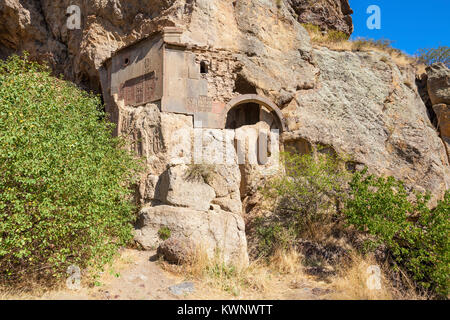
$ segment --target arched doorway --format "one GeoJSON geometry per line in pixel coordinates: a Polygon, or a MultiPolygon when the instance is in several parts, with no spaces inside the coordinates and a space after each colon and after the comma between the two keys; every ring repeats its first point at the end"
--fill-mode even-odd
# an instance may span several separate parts
{"type": "Polygon", "coordinates": [[[241,95],[231,100],[224,109],[224,128],[229,129],[236,129],[245,125],[252,125],[262,121],[264,121],[268,123],[271,129],[278,129],[280,133],[285,131],[285,123],[281,111],[273,102],[266,98],[255,94],[244,94],[246,95],[241,95]]]}

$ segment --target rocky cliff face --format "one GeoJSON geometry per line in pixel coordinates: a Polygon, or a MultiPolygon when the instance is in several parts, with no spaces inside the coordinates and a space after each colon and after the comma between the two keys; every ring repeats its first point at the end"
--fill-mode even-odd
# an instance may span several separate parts
{"type": "MultiPolygon", "coordinates": [[[[165,26],[179,26],[184,28],[188,37],[197,44],[226,49],[243,55],[245,67],[241,72],[246,73],[251,81],[267,91],[276,91],[289,98],[288,90],[295,91],[296,87],[310,87],[315,74],[310,64],[310,50],[307,33],[295,21],[312,21],[302,17],[306,15],[303,2],[276,1],[162,0],[149,1],[144,7],[139,0],[74,0],[62,0],[57,2],[46,0],[0,0],[0,56],[4,58],[14,52],[29,51],[34,58],[43,61],[47,61],[56,72],[64,74],[66,78],[94,90],[99,90],[98,69],[103,61],[119,48],[132,43],[151,34],[165,26]],[[67,23],[69,16],[66,9],[71,5],[80,6],[81,16],[81,30],[68,30],[67,23]],[[270,88],[263,83],[271,82],[270,88]]],[[[347,5],[339,5],[334,0],[332,5],[326,6],[321,4],[319,12],[332,11],[335,15],[328,18],[326,26],[340,30],[342,11],[348,14],[347,5]]]]}
{"type": "Polygon", "coordinates": [[[298,21],[301,23],[309,23],[320,27],[322,31],[335,30],[345,33],[350,36],[353,32],[352,15],[353,11],[350,7],[348,0],[319,0],[315,1],[305,0],[288,0],[289,3],[297,16],[298,21]]]}
{"type": "Polygon", "coordinates": [[[437,125],[440,131],[441,137],[444,142],[449,160],[450,162],[450,70],[442,63],[437,63],[427,68],[427,89],[430,102],[437,119],[437,125]]]}
{"type": "MultiPolygon", "coordinates": [[[[431,191],[436,200],[450,185],[449,164],[445,146],[429,119],[426,108],[418,92],[413,67],[399,66],[386,55],[373,52],[337,52],[324,48],[312,49],[308,34],[300,24],[306,22],[320,25],[324,30],[335,29],[348,34],[352,33],[351,11],[346,0],[315,1],[289,0],[280,1],[258,0],[154,0],[143,6],[140,0],[64,0],[58,1],[0,0],[0,54],[4,57],[14,52],[28,50],[34,58],[48,61],[55,71],[90,89],[99,90],[99,69],[103,61],[118,49],[150,35],[166,26],[176,26],[183,29],[183,41],[211,51],[219,61],[221,56],[232,56],[235,62],[224,75],[224,83],[234,82],[234,94],[256,93],[276,103],[287,120],[287,130],[281,138],[286,144],[303,145],[321,144],[352,157],[348,167],[368,166],[376,174],[392,175],[406,181],[408,186],[431,191]],[[81,30],[67,30],[66,8],[73,4],[79,5],[82,13],[81,30]]],[[[249,189],[245,181],[250,181],[249,170],[243,173],[235,166],[220,168],[215,180],[199,182],[186,181],[186,164],[171,162],[170,149],[175,139],[183,139],[172,134],[175,129],[186,128],[190,137],[192,120],[184,115],[171,116],[160,113],[155,104],[137,108],[127,108],[119,131],[129,138],[135,151],[147,158],[148,169],[139,188],[140,199],[147,204],[165,204],[157,209],[148,206],[142,213],[141,242],[150,247],[154,245],[158,228],[168,223],[183,237],[187,233],[200,237],[196,232],[201,229],[208,235],[207,241],[213,245],[224,241],[228,258],[245,255],[239,248],[245,247],[239,190],[249,189]],[[177,222],[175,207],[185,207],[181,212],[185,220],[177,222]],[[234,229],[232,238],[218,230],[224,226],[234,229]],[[171,186],[163,195],[157,191],[161,184],[171,186]]],[[[429,88],[443,81],[431,76],[429,88]]],[[[431,100],[442,96],[442,90],[430,93],[431,100]]],[[[435,107],[436,113],[442,114],[442,107],[435,107]]],[[[218,93],[223,84],[215,83],[218,93]]],[[[215,132],[210,132],[211,140],[215,139],[215,132]]],[[[440,120],[442,130],[444,121],[440,120]]]]}
{"type": "Polygon", "coordinates": [[[331,146],[337,151],[351,156],[355,165],[361,164],[368,165],[375,173],[383,175],[391,175],[404,180],[411,186],[420,190],[427,189],[436,195],[447,189],[449,184],[448,160],[442,142],[427,116],[426,109],[415,86],[415,70],[411,67],[399,67],[385,54],[370,52],[366,53],[336,52],[321,48],[312,52],[320,71],[315,89],[298,91],[292,104],[283,110],[287,114],[289,131],[286,135],[286,139],[301,139],[331,146]]]}

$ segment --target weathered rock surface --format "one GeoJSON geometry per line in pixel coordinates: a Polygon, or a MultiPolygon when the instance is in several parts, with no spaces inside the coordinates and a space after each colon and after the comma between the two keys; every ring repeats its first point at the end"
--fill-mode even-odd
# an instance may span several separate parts
{"type": "Polygon", "coordinates": [[[172,286],[169,287],[169,291],[174,294],[177,295],[185,295],[193,293],[195,290],[195,286],[193,282],[185,282],[172,286]]]}
{"type": "Polygon", "coordinates": [[[427,83],[429,96],[433,105],[438,104],[445,104],[450,105],[450,70],[442,63],[436,63],[426,68],[428,78],[427,83]]]}
{"type": "Polygon", "coordinates": [[[166,194],[162,194],[160,200],[167,204],[179,207],[188,207],[196,210],[205,211],[209,209],[211,202],[216,196],[214,189],[207,184],[201,179],[193,178],[189,177],[189,167],[185,165],[171,166],[161,178],[161,183],[160,190],[166,194]]]}
{"type": "Polygon", "coordinates": [[[261,121],[254,125],[243,126],[237,129],[236,130],[236,139],[239,143],[241,155],[246,157],[240,167],[242,181],[241,182],[240,191],[242,196],[250,195],[256,192],[258,187],[259,187],[264,183],[265,179],[270,178],[277,174],[280,170],[279,161],[279,152],[280,148],[279,143],[279,134],[270,131],[270,126],[265,122],[261,121]],[[260,159],[259,154],[259,137],[260,133],[267,137],[267,145],[265,146],[267,149],[267,157],[264,159],[260,159]]]}
{"type": "Polygon", "coordinates": [[[435,124],[438,128],[442,139],[445,145],[449,161],[450,161],[450,70],[442,63],[435,63],[427,68],[427,88],[429,97],[431,102],[432,108],[436,116],[435,124]]]}
{"type": "Polygon", "coordinates": [[[196,252],[197,254],[197,249],[194,243],[188,238],[182,237],[184,238],[176,237],[171,237],[166,240],[158,247],[157,252],[158,256],[162,256],[164,259],[170,263],[179,264],[183,264],[191,262],[195,257],[196,252]]]}
{"type": "Polygon", "coordinates": [[[155,104],[148,104],[141,107],[122,107],[118,128],[119,133],[127,139],[129,148],[137,154],[146,160],[146,168],[139,186],[139,199],[142,204],[155,202],[201,210],[208,210],[211,204],[218,204],[224,211],[240,214],[242,210],[240,191],[241,176],[234,147],[234,131],[213,129],[208,130],[192,129],[192,116],[177,114],[161,113],[155,104]],[[194,139],[201,139],[201,150],[194,149],[194,139]],[[198,175],[197,171],[202,171],[204,177],[198,175]],[[197,164],[193,166],[194,159],[197,164]]]}
{"type": "Polygon", "coordinates": [[[437,104],[433,106],[433,110],[434,110],[437,116],[438,120],[438,126],[440,130],[441,136],[444,138],[450,138],[450,105],[442,104],[437,104]]]}
{"type": "Polygon", "coordinates": [[[353,11],[350,7],[348,0],[318,0],[314,1],[306,0],[288,0],[298,17],[298,21],[302,23],[308,23],[319,26],[325,31],[330,30],[338,30],[348,35],[352,35],[353,29],[352,19],[351,15],[353,11]]]}
{"type": "Polygon", "coordinates": [[[185,40],[189,43],[217,48],[234,52],[241,63],[240,71],[251,85],[255,85],[267,95],[282,103],[291,98],[297,87],[313,87],[316,69],[309,61],[311,49],[307,32],[301,27],[292,14],[290,6],[282,5],[278,8],[275,1],[258,0],[233,2],[226,0],[154,0],[143,6],[139,0],[102,0],[84,1],[80,0],[42,1],[1,0],[0,5],[0,37],[0,54],[4,57],[12,53],[27,50],[38,60],[47,60],[56,72],[64,74],[67,79],[72,80],[91,89],[100,90],[98,70],[102,62],[118,49],[145,37],[166,26],[177,26],[186,29],[185,40]],[[81,12],[81,30],[71,30],[67,28],[67,8],[71,5],[79,5],[81,12]]]}
{"type": "Polygon", "coordinates": [[[209,257],[213,258],[217,249],[222,256],[225,262],[232,262],[236,264],[244,265],[248,264],[247,244],[245,234],[245,227],[244,222],[241,216],[218,209],[206,211],[201,211],[185,208],[162,205],[153,207],[146,207],[141,210],[135,235],[135,240],[145,248],[149,249],[157,247],[163,242],[158,235],[158,230],[162,227],[166,227],[170,229],[171,233],[171,237],[189,238],[199,248],[205,250],[209,257]]]}
{"type": "Polygon", "coordinates": [[[427,117],[426,108],[419,96],[417,89],[411,85],[416,80],[412,67],[399,68],[393,61],[382,59],[383,54],[372,52],[367,53],[335,52],[324,48],[319,50],[314,50],[314,58],[321,71],[316,89],[299,91],[291,105],[283,110],[288,121],[289,132],[284,135],[285,140],[305,139],[310,142],[332,146],[336,151],[352,156],[354,162],[367,165],[371,171],[381,175],[391,175],[404,180],[411,187],[430,190],[435,197],[439,197],[450,186],[448,161],[443,144],[427,117]]]}
{"type": "Polygon", "coordinates": [[[449,160],[450,162],[450,105],[442,104],[437,104],[433,106],[433,109],[437,117],[438,121],[438,127],[440,131],[441,137],[445,145],[447,154],[449,160]]]}

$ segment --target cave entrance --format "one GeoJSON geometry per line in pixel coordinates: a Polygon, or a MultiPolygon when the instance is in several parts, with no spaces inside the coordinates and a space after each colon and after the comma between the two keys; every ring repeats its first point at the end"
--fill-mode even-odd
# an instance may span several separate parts
{"type": "Polygon", "coordinates": [[[273,102],[263,97],[253,94],[244,94],[246,95],[241,95],[231,100],[225,109],[226,114],[225,117],[225,123],[224,127],[227,129],[236,129],[248,125],[254,125],[261,121],[267,122],[271,130],[278,129],[280,133],[285,131],[284,123],[281,111],[279,109],[273,102]]]}
{"type": "Polygon", "coordinates": [[[230,110],[227,115],[226,125],[225,128],[228,129],[236,129],[243,126],[248,125],[254,125],[260,121],[260,106],[255,103],[247,103],[235,107],[230,110]]]}
{"type": "Polygon", "coordinates": [[[279,143],[274,143],[274,138],[280,134],[286,130],[282,114],[278,107],[268,99],[255,94],[243,94],[231,100],[223,111],[223,124],[224,128],[234,130],[244,126],[254,125],[260,122],[264,122],[268,124],[271,132],[258,131],[251,140],[250,137],[235,137],[235,145],[241,177],[240,192],[241,199],[243,199],[251,192],[252,186],[250,177],[254,174],[268,173],[277,168],[277,163],[272,156],[278,157],[279,151],[279,143]],[[257,161],[252,162],[249,157],[250,152],[255,155],[252,159],[257,161]],[[272,150],[275,145],[278,150],[272,150]],[[278,132],[272,132],[272,130],[278,130],[278,132]],[[251,164],[250,168],[247,164],[251,164]]]}

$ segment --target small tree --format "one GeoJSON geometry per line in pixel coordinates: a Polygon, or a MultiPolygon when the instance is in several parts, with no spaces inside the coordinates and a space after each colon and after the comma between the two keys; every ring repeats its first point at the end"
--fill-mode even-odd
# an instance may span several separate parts
{"type": "Polygon", "coordinates": [[[81,268],[100,265],[108,260],[118,248],[132,238],[132,223],[135,219],[130,187],[138,169],[138,164],[128,152],[122,148],[123,140],[111,137],[112,125],[106,121],[99,98],[80,90],[74,85],[51,76],[47,68],[14,55],[0,65],[0,284],[10,284],[32,279],[51,282],[65,275],[68,266],[74,264],[81,268]]]}
{"type": "Polygon", "coordinates": [[[367,175],[367,170],[355,174],[350,184],[351,190],[345,211],[348,223],[361,231],[374,236],[374,240],[370,240],[371,248],[381,243],[385,245],[394,259],[395,263],[410,274],[420,287],[432,290],[445,297],[448,293],[448,289],[450,269],[450,192],[447,191],[443,200],[439,202],[436,210],[430,210],[427,205],[431,196],[417,193],[414,201],[410,200],[411,195],[407,191],[402,182],[391,177],[385,178],[377,178],[372,175],[367,175]]]}
{"type": "Polygon", "coordinates": [[[340,160],[337,156],[324,153],[299,155],[301,154],[282,153],[282,158],[285,168],[285,174],[274,178],[270,181],[263,191],[265,198],[273,201],[273,216],[257,220],[258,226],[257,231],[261,239],[260,244],[264,254],[272,253],[276,246],[287,246],[296,239],[301,238],[316,240],[321,238],[336,215],[337,204],[345,197],[344,187],[348,177],[347,172],[340,167],[340,160]]]}
{"type": "Polygon", "coordinates": [[[426,65],[430,65],[437,62],[441,62],[445,64],[449,69],[450,67],[450,47],[446,46],[440,46],[437,48],[424,48],[419,50],[417,55],[420,61],[426,65]]]}

